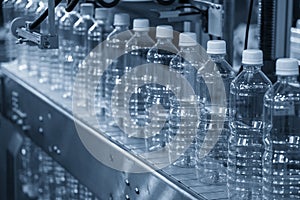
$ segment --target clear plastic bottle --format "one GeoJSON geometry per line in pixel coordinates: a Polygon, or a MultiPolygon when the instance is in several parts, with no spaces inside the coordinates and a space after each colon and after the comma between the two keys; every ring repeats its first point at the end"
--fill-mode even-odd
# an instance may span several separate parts
{"type": "Polygon", "coordinates": [[[94,7],[92,3],[82,3],[80,6],[80,17],[74,25],[73,28],[73,32],[74,40],[75,44],[73,52],[74,63],[73,64],[73,74],[72,78],[75,86],[76,83],[76,93],[81,95],[75,95],[79,98],[76,100],[76,106],[83,107],[87,107],[87,85],[86,81],[87,75],[87,65],[84,60],[86,56],[89,52],[88,51],[88,31],[90,27],[94,24],[94,20],[93,16],[94,12],[94,7]]]}
{"type": "Polygon", "coordinates": [[[145,87],[138,87],[138,82],[142,81],[143,77],[134,74],[130,72],[133,68],[147,63],[147,53],[149,50],[155,43],[149,35],[149,19],[134,19],[133,24],[133,28],[134,34],[126,44],[125,53],[126,51],[126,64],[124,76],[125,84],[125,92],[132,93],[132,94],[129,100],[125,94],[124,96],[124,109],[130,112],[131,119],[124,119],[123,123],[123,127],[126,132],[131,134],[134,136],[142,135],[143,133],[141,127],[145,125],[146,110],[145,109],[145,99],[142,94],[145,93],[145,87]],[[135,88],[134,91],[129,91],[129,88],[135,88]],[[130,73],[130,76],[127,75],[130,73]]]}
{"type": "Polygon", "coordinates": [[[298,62],[294,59],[278,59],[276,63],[276,73],[278,77],[278,80],[266,94],[264,100],[264,120],[265,124],[264,133],[264,138],[265,150],[263,158],[263,199],[265,200],[300,199],[300,139],[300,84],[298,80],[299,73],[298,62]]]}
{"type": "MultiPolygon", "coordinates": [[[[17,61],[19,70],[27,70],[27,64],[26,45],[27,47],[26,43],[22,43],[17,45],[17,53],[18,53],[17,57],[17,61]]],[[[27,2],[27,0],[16,0],[16,2],[14,4],[14,17],[26,17],[25,14],[25,9],[27,2]]]]}
{"type": "MultiPolygon", "coordinates": [[[[49,76],[51,88],[51,90],[61,90],[63,86],[63,69],[60,65],[59,60],[59,51],[60,47],[57,49],[52,49],[47,52],[49,52],[49,56],[48,57],[47,62],[49,66],[49,76]]],[[[60,3],[55,9],[55,22],[56,30],[58,31],[59,22],[60,20],[64,15],[66,11],[65,10],[66,5],[64,3],[60,3]]],[[[61,45],[59,42],[59,46],[61,45]]]]}
{"type": "MultiPolygon", "coordinates": [[[[26,45],[26,57],[30,57],[32,59],[27,59],[27,64],[29,75],[37,75],[38,64],[39,62],[38,48],[36,45],[30,46],[32,45],[26,45]]],[[[28,2],[25,8],[25,13],[27,21],[28,20],[32,20],[36,18],[40,13],[42,11],[43,10],[39,9],[39,5],[37,0],[28,0],[28,2]]],[[[44,5],[43,3],[42,5],[44,5]]]]}
{"type": "Polygon", "coordinates": [[[7,61],[11,61],[15,59],[17,55],[16,47],[16,39],[12,34],[10,30],[10,26],[15,14],[14,13],[14,8],[15,0],[4,0],[2,3],[3,24],[3,25],[5,32],[5,56],[7,61]]]}
{"type": "Polygon", "coordinates": [[[87,81],[88,87],[88,102],[87,100],[89,114],[93,116],[98,115],[103,116],[104,112],[104,99],[103,82],[100,82],[102,71],[103,66],[105,61],[103,57],[103,50],[99,44],[103,41],[104,37],[103,36],[104,32],[108,13],[108,9],[104,8],[95,8],[95,22],[93,26],[89,29],[88,34],[88,45],[89,55],[88,64],[88,77],[87,81]]]}
{"type": "Polygon", "coordinates": [[[230,86],[230,124],[231,134],[229,139],[228,170],[228,175],[227,182],[229,199],[238,199],[242,200],[247,199],[258,200],[262,200],[262,157],[264,148],[263,139],[263,101],[265,93],[271,86],[271,82],[261,70],[263,63],[263,53],[259,50],[244,50],[242,60],[243,70],[233,81],[230,86]]]}
{"type": "MultiPolygon", "coordinates": [[[[124,84],[120,80],[124,73],[125,69],[125,55],[123,55],[117,59],[115,59],[116,55],[116,52],[121,51],[121,52],[125,50],[125,46],[127,42],[132,36],[131,32],[129,31],[130,17],[127,13],[119,13],[114,15],[114,29],[108,36],[106,40],[107,42],[106,53],[105,51],[106,65],[107,67],[105,75],[105,85],[104,83],[105,91],[105,119],[109,126],[115,126],[116,124],[112,116],[111,103],[112,92],[116,85],[117,84],[124,84]]],[[[117,103],[120,99],[122,101],[124,97],[123,93],[119,93],[114,97],[118,98],[116,100],[117,103]]]]}
{"type": "Polygon", "coordinates": [[[226,183],[227,173],[226,165],[227,167],[228,149],[228,141],[230,133],[229,122],[229,101],[230,85],[235,76],[235,72],[225,59],[226,51],[226,42],[222,40],[210,40],[207,44],[207,53],[210,59],[213,63],[207,65],[199,70],[198,73],[201,77],[200,81],[201,95],[201,101],[204,105],[204,110],[201,111],[203,116],[207,117],[200,117],[200,126],[199,133],[197,136],[197,155],[201,154],[198,152],[205,150],[209,152],[204,158],[197,158],[197,168],[203,169],[203,172],[199,178],[201,182],[213,184],[226,183]],[[219,99],[223,97],[219,96],[221,90],[225,90],[225,94],[227,100],[225,105],[220,105],[219,99]],[[211,148],[209,144],[214,143],[215,137],[209,136],[210,132],[221,132],[217,139],[217,143],[211,148]],[[219,72],[224,84],[217,84],[217,79],[220,77],[214,76],[212,72],[219,72]],[[225,114],[224,123],[220,124],[219,120],[225,114]],[[210,99],[215,98],[214,102],[210,99]],[[211,88],[209,92],[207,88],[211,88]],[[206,140],[206,144],[202,143],[206,140]],[[206,69],[211,68],[213,69],[206,69]],[[223,87],[225,88],[218,88],[223,87]]]}
{"type": "Polygon", "coordinates": [[[73,55],[74,40],[73,31],[73,27],[75,23],[79,18],[79,15],[75,8],[73,11],[69,12],[65,12],[64,16],[59,20],[59,26],[58,30],[59,36],[59,52],[60,68],[62,69],[63,79],[62,77],[63,83],[63,88],[64,92],[63,97],[66,98],[70,98],[72,93],[73,83],[72,77],[73,75],[73,71],[72,69],[74,60],[73,55]]]}
{"type": "MultiPolygon", "coordinates": [[[[38,61],[33,61],[33,64],[29,66],[29,74],[33,76],[37,74],[38,74],[38,79],[40,83],[48,84],[50,81],[50,74],[49,57],[51,50],[47,49],[39,49],[39,48],[35,46],[37,53],[38,61]]],[[[40,25],[40,33],[45,35],[49,34],[48,23],[48,18],[45,19],[40,25]]],[[[39,6],[36,12],[37,13],[36,15],[38,16],[47,8],[48,0],[44,0],[39,2],[39,6]]]]}
{"type": "MultiPolygon", "coordinates": [[[[154,71],[154,75],[146,74],[148,75],[147,79],[153,82],[153,83],[146,85],[146,93],[145,95],[147,103],[147,108],[145,109],[150,109],[158,106],[162,106],[166,112],[160,112],[159,109],[152,109],[152,114],[151,122],[147,119],[145,130],[145,135],[150,137],[146,141],[147,151],[154,151],[158,149],[166,146],[168,138],[169,123],[168,114],[169,116],[170,103],[169,96],[170,98],[171,91],[168,85],[163,86],[155,83],[155,79],[159,72],[154,71]],[[162,129],[156,133],[153,133],[153,129],[158,129],[163,125],[162,129]]],[[[163,74],[159,74],[167,79],[171,76],[168,74],[170,61],[175,57],[178,52],[178,50],[172,42],[173,36],[173,27],[168,25],[161,25],[156,27],[156,35],[157,41],[155,45],[148,51],[147,56],[147,62],[151,63],[164,65],[167,69],[163,74]]]]}
{"type": "MultiPolygon", "coordinates": [[[[173,137],[178,134],[181,121],[181,117],[188,117],[190,120],[197,121],[198,115],[193,115],[195,108],[192,106],[195,101],[199,105],[199,91],[199,83],[197,80],[197,72],[199,68],[203,65],[203,61],[200,57],[198,47],[197,49],[198,42],[197,44],[196,34],[191,32],[185,32],[179,34],[179,44],[180,50],[178,54],[170,61],[170,70],[178,74],[176,89],[177,96],[173,95],[170,98],[170,113],[169,140],[173,140],[173,137]],[[183,83],[184,80],[188,81],[190,85],[193,89],[196,96],[187,93],[187,89],[183,83]],[[185,107],[186,110],[190,110],[190,112],[182,112],[181,107],[185,107]]],[[[179,157],[173,164],[180,167],[195,167],[196,162],[195,155],[195,142],[191,143],[188,149],[185,151],[186,145],[185,137],[191,137],[192,132],[196,130],[191,123],[191,127],[183,127],[182,131],[183,130],[188,132],[181,132],[181,137],[176,141],[171,142],[176,146],[171,148],[170,149],[170,160],[173,160],[172,156],[179,157]],[[173,149],[175,150],[173,153],[173,149]]]]}

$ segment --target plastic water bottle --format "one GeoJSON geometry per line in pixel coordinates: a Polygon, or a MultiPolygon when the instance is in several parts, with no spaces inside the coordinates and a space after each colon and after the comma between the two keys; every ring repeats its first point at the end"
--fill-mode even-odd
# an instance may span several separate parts
{"type": "Polygon", "coordinates": [[[230,85],[235,76],[235,72],[225,59],[226,51],[226,43],[222,40],[210,40],[207,44],[207,53],[210,59],[213,63],[207,65],[199,70],[197,74],[201,77],[200,81],[201,95],[201,101],[204,105],[204,110],[201,111],[201,115],[207,117],[200,117],[200,125],[199,132],[197,135],[197,165],[198,171],[204,170],[199,177],[201,182],[213,184],[226,183],[227,174],[226,171],[228,152],[228,141],[230,133],[229,122],[229,97],[230,85]],[[228,99],[223,106],[220,102],[221,98],[220,93],[223,90],[225,90],[226,99],[228,99]],[[223,84],[217,84],[217,78],[212,71],[218,71],[223,82],[223,84]],[[199,158],[200,150],[210,152],[203,158],[199,158]],[[220,132],[218,138],[208,135],[213,132],[216,133],[220,132]],[[219,122],[221,117],[225,117],[224,122],[219,122]],[[215,145],[212,148],[209,144],[213,144],[217,140],[215,145]],[[205,144],[202,142],[206,141],[205,144]]]}
{"type": "Polygon", "coordinates": [[[80,6],[80,17],[74,25],[73,28],[73,32],[75,44],[73,55],[74,60],[73,67],[73,80],[76,85],[76,93],[81,94],[76,96],[79,98],[76,100],[77,106],[82,107],[87,107],[87,85],[86,81],[87,75],[87,66],[84,60],[88,52],[88,31],[90,27],[94,24],[93,13],[94,15],[94,7],[92,3],[82,3],[80,6]]]}
{"type": "Polygon", "coordinates": [[[230,104],[231,108],[230,115],[230,124],[231,134],[229,140],[228,171],[228,179],[227,179],[229,199],[248,199],[257,200],[262,199],[262,157],[264,148],[263,139],[263,101],[265,93],[272,86],[270,81],[261,70],[263,63],[263,53],[259,50],[244,50],[242,60],[243,70],[233,81],[230,87],[230,104]]]}
{"type": "Polygon", "coordinates": [[[278,59],[276,63],[276,73],[278,77],[278,80],[266,94],[264,100],[264,120],[265,124],[264,133],[264,137],[265,151],[263,157],[263,199],[265,200],[300,199],[300,84],[297,79],[299,75],[298,62],[294,59],[278,59]]]}
{"type": "MultiPolygon", "coordinates": [[[[116,124],[112,116],[111,104],[112,92],[116,85],[117,84],[125,84],[120,81],[124,73],[125,69],[125,55],[122,56],[115,60],[116,52],[121,51],[125,51],[125,46],[127,42],[132,36],[132,35],[128,28],[130,23],[130,18],[128,14],[124,13],[114,14],[114,29],[108,36],[106,40],[107,44],[105,55],[106,61],[106,66],[109,66],[106,70],[105,77],[105,86],[104,84],[105,90],[105,119],[110,126],[115,126],[116,124]]],[[[123,101],[124,95],[122,92],[115,95],[115,102],[123,101]]]]}
{"type": "Polygon", "coordinates": [[[123,127],[126,132],[132,134],[132,136],[136,136],[144,134],[141,128],[145,125],[146,112],[145,107],[145,97],[142,95],[145,94],[145,87],[138,87],[138,83],[143,80],[144,77],[139,76],[130,71],[135,67],[142,65],[147,63],[147,53],[149,50],[155,43],[149,35],[149,19],[134,19],[133,24],[133,28],[134,34],[131,39],[127,42],[125,51],[127,55],[126,56],[126,64],[124,76],[125,82],[125,92],[133,94],[128,99],[126,95],[124,97],[124,109],[129,111],[131,119],[124,119],[123,127]],[[130,91],[129,87],[130,88],[134,88],[134,91],[130,91]]]}
{"type": "Polygon", "coordinates": [[[174,156],[179,157],[173,164],[180,167],[195,167],[195,141],[192,142],[187,150],[185,150],[187,142],[187,137],[191,137],[196,135],[195,131],[197,131],[196,127],[194,127],[190,122],[190,127],[185,124],[181,124],[181,117],[186,117],[193,121],[197,121],[197,114],[194,107],[192,106],[195,101],[198,106],[199,102],[199,83],[197,80],[197,70],[203,65],[203,61],[200,57],[198,47],[197,49],[198,42],[197,44],[196,34],[191,32],[184,32],[179,35],[179,42],[180,50],[178,54],[170,61],[170,70],[178,74],[177,83],[175,89],[177,95],[170,96],[170,116],[169,137],[169,141],[174,140],[173,137],[177,134],[179,134],[179,127],[182,125],[186,126],[180,131],[186,131],[180,133],[180,137],[176,141],[172,141],[173,146],[169,149],[170,157],[170,161],[172,161],[174,156]],[[195,95],[187,93],[187,89],[182,81],[188,81],[188,82],[194,91],[195,95]],[[183,112],[183,106],[187,112],[183,112]]]}
{"type": "MultiPolygon", "coordinates": [[[[26,48],[27,44],[26,43],[22,43],[17,45],[17,53],[18,51],[17,60],[19,70],[27,70],[27,61],[26,48]]],[[[25,15],[25,9],[27,2],[27,0],[16,0],[16,2],[14,4],[14,17],[24,17],[25,15]]]]}
{"type": "MultiPolygon", "coordinates": [[[[49,59],[49,55],[51,55],[51,50],[47,49],[39,49],[39,48],[35,46],[37,53],[37,61],[34,60],[32,65],[29,65],[29,74],[34,76],[34,75],[38,74],[39,82],[41,83],[48,84],[50,81],[50,72],[49,59]]],[[[49,34],[48,23],[48,18],[46,18],[46,20],[41,23],[40,26],[40,33],[45,35],[49,34]]],[[[44,0],[39,3],[39,6],[36,12],[37,12],[37,16],[38,16],[47,8],[48,0],[44,0]]]]}
{"type": "MultiPolygon", "coordinates": [[[[155,83],[156,76],[159,75],[154,73],[153,75],[148,74],[147,79],[153,82],[153,83],[146,85],[146,92],[147,110],[152,108],[152,114],[150,124],[147,119],[145,130],[145,134],[150,137],[146,140],[146,144],[148,151],[154,151],[161,148],[165,147],[168,141],[169,120],[168,118],[170,106],[170,98],[171,91],[168,85],[163,86],[155,83]],[[157,109],[156,110],[157,106],[162,106],[166,112],[162,112],[157,109]],[[155,133],[153,133],[153,129],[159,129],[163,123],[163,127],[155,133]]],[[[173,36],[173,27],[166,25],[161,25],[156,27],[156,35],[157,41],[155,45],[148,51],[147,56],[147,62],[149,63],[160,64],[165,66],[167,70],[166,70],[165,74],[160,74],[167,79],[171,75],[168,74],[170,61],[175,57],[178,51],[172,42],[173,36]]]]}
{"type": "Polygon", "coordinates": [[[88,88],[88,109],[89,113],[93,116],[97,114],[99,115],[103,115],[104,111],[103,112],[104,106],[104,99],[103,82],[100,82],[100,78],[102,73],[102,67],[104,66],[103,49],[99,48],[102,46],[97,46],[104,40],[103,36],[104,32],[108,13],[108,9],[104,8],[95,8],[95,22],[93,26],[89,29],[88,34],[88,48],[89,52],[88,67],[88,76],[87,80],[88,88]]]}
{"type": "Polygon", "coordinates": [[[79,18],[79,15],[76,9],[70,12],[65,12],[64,16],[59,20],[59,27],[58,31],[59,35],[59,52],[60,68],[62,69],[63,77],[63,90],[65,91],[63,95],[64,98],[70,98],[71,96],[73,86],[73,82],[72,78],[73,74],[73,70],[72,69],[74,60],[73,55],[74,40],[73,31],[73,27],[75,23],[79,18]]]}
{"type": "Polygon", "coordinates": [[[5,56],[7,60],[7,61],[11,61],[15,59],[17,55],[16,54],[16,39],[12,34],[10,30],[11,21],[14,19],[14,8],[15,0],[4,0],[2,3],[3,22],[4,29],[6,34],[4,35],[6,36],[5,41],[5,56]]]}
{"type": "MultiPolygon", "coordinates": [[[[60,64],[59,61],[59,51],[60,47],[57,49],[52,49],[47,52],[49,52],[49,56],[48,57],[47,62],[49,66],[49,76],[51,88],[51,90],[61,90],[63,87],[63,69],[60,64]]],[[[64,15],[66,11],[65,10],[65,6],[67,6],[63,3],[60,3],[55,9],[55,22],[56,30],[58,31],[59,22],[60,20],[64,15]]],[[[59,42],[59,46],[61,45],[59,42]]]]}

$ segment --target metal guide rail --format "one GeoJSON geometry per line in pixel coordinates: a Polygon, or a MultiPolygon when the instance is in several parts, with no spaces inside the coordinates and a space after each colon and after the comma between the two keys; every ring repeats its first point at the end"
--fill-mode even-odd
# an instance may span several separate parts
{"type": "MultiPolygon", "coordinates": [[[[120,139],[122,135],[119,129],[113,129],[104,133],[99,127],[99,123],[94,119],[87,116],[73,116],[72,111],[72,100],[63,98],[62,92],[51,90],[49,85],[39,83],[36,77],[29,76],[27,72],[18,70],[17,64],[13,62],[2,65],[2,71],[4,78],[4,116],[14,123],[24,133],[28,136],[39,146],[66,169],[70,173],[85,185],[101,199],[202,199],[227,199],[226,185],[207,185],[200,183],[197,179],[195,169],[191,168],[182,168],[171,165],[162,169],[153,171],[156,167],[139,156],[139,144],[140,140],[128,139],[124,144],[120,139]],[[105,165],[94,158],[84,146],[77,133],[77,129],[81,129],[94,141],[96,145],[102,145],[106,149],[105,153],[113,152],[133,161],[142,167],[152,172],[145,173],[126,173],[111,168],[105,165]],[[74,119],[76,122],[76,128],[74,124],[74,119]]],[[[153,162],[157,162],[158,158],[153,158],[153,162]]],[[[111,162],[121,162],[115,161],[112,157],[111,162]]]]}

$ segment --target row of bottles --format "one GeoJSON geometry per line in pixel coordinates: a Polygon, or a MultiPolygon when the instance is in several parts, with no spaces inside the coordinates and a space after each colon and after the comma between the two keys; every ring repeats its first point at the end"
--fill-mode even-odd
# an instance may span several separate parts
{"type": "Polygon", "coordinates": [[[67,199],[76,200],[83,199],[96,200],[98,199],[88,188],[83,185],[73,176],[68,172],[59,164],[55,161],[45,152],[41,148],[37,146],[28,138],[24,136],[24,140],[20,150],[19,157],[18,177],[19,181],[19,186],[28,199],[47,200],[53,199],[62,200],[67,199]]]}
{"type": "MultiPolygon", "coordinates": [[[[226,51],[226,43],[220,40],[207,42],[207,55],[199,47],[195,33],[180,33],[179,38],[179,51],[173,42],[174,32],[172,26],[162,25],[156,27],[156,43],[149,35],[149,19],[134,19],[133,24],[133,33],[129,31],[130,17],[125,13],[115,14],[113,28],[107,23],[109,10],[102,8],[95,8],[89,3],[83,3],[72,12],[64,12],[63,6],[56,9],[56,21],[58,28],[60,46],[58,50],[42,50],[24,45],[19,45],[18,64],[20,70],[28,70],[30,76],[37,76],[40,82],[50,84],[52,90],[59,90],[65,98],[71,98],[76,92],[76,106],[86,109],[90,116],[96,116],[105,121],[103,129],[108,132],[112,129],[119,128],[124,132],[123,139],[140,138],[146,152],[152,152],[167,148],[169,152],[169,162],[178,167],[195,168],[200,181],[207,184],[223,184],[227,182],[229,199],[299,199],[299,161],[299,137],[297,123],[300,116],[297,109],[299,89],[296,70],[298,66],[294,60],[278,60],[277,67],[278,82],[273,86],[261,70],[263,63],[262,51],[256,50],[244,50],[243,55],[243,71],[237,76],[225,59],[226,51]],[[144,64],[150,64],[142,70],[142,75],[138,67],[144,64]],[[30,49],[32,60],[25,56],[30,49]],[[195,94],[188,92],[190,87],[195,94]],[[105,40],[104,46],[98,45],[105,40]]],[[[41,2],[34,12],[39,13],[46,4],[41,2]]],[[[18,9],[24,1],[18,0],[14,4],[18,9]]]]}
{"type": "Polygon", "coordinates": [[[278,59],[276,65],[276,73],[278,77],[277,81],[273,86],[261,70],[263,63],[263,59],[262,52],[257,50],[247,50],[243,52],[243,57],[242,61],[244,69],[232,82],[230,88],[230,124],[231,134],[229,139],[228,170],[228,190],[230,199],[299,199],[300,195],[299,178],[300,173],[299,168],[299,124],[300,116],[298,112],[299,106],[300,85],[297,79],[299,72],[297,60],[291,59],[278,59]]]}

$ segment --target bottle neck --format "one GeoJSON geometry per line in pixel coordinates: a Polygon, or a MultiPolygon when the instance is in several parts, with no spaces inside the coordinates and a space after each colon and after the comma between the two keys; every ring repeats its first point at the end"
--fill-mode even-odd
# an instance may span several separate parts
{"type": "Polygon", "coordinates": [[[157,42],[162,44],[167,43],[172,43],[172,38],[157,38],[157,42]]]}
{"type": "Polygon", "coordinates": [[[95,19],[96,23],[101,26],[105,26],[105,20],[101,19],[95,19]]]}
{"type": "Polygon", "coordinates": [[[135,35],[140,37],[145,36],[149,36],[148,31],[135,31],[134,33],[135,35]]]}
{"type": "Polygon", "coordinates": [[[258,71],[262,69],[260,68],[264,65],[260,64],[253,65],[247,64],[243,64],[243,71],[250,72],[258,71]]]}
{"type": "Polygon", "coordinates": [[[277,81],[281,83],[298,83],[298,75],[283,76],[279,75],[278,75],[278,77],[277,81]]]}
{"type": "Polygon", "coordinates": [[[220,60],[225,60],[225,58],[226,54],[208,54],[212,61],[216,62],[220,60]]]}
{"type": "Polygon", "coordinates": [[[180,49],[180,51],[185,52],[192,52],[197,51],[196,46],[181,46],[180,49]]]}
{"type": "Polygon", "coordinates": [[[124,31],[129,30],[128,25],[115,25],[115,28],[114,29],[118,31],[124,31]]]}

